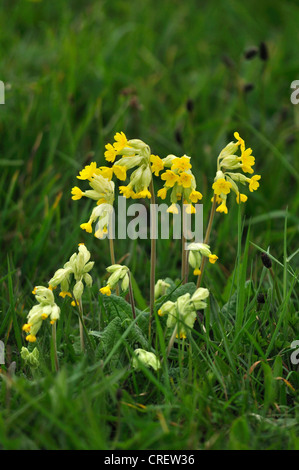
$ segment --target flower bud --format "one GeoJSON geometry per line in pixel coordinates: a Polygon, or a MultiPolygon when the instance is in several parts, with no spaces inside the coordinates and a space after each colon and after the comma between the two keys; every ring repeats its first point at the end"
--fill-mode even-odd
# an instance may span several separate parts
{"type": "Polygon", "coordinates": [[[132,364],[133,368],[137,369],[140,368],[140,363],[147,367],[151,367],[156,371],[161,368],[161,366],[160,362],[154,353],[146,351],[147,350],[141,349],[137,349],[134,351],[134,355],[132,360],[132,364]]]}
{"type": "Polygon", "coordinates": [[[74,296],[76,300],[80,300],[82,296],[84,288],[83,282],[82,281],[78,281],[75,285],[73,291],[74,296]]]}

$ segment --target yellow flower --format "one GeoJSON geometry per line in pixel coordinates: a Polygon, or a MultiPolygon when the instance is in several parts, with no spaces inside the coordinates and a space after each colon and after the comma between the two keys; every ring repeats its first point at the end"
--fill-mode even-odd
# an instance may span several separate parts
{"type": "Polygon", "coordinates": [[[250,178],[249,183],[249,190],[252,192],[258,189],[259,185],[258,180],[262,179],[260,175],[254,175],[254,176],[250,178]]]}
{"type": "Polygon", "coordinates": [[[164,200],[166,198],[167,192],[167,188],[163,188],[159,190],[157,194],[157,196],[164,200]]]}
{"type": "Polygon", "coordinates": [[[227,194],[229,193],[232,186],[233,185],[229,182],[224,179],[226,178],[220,178],[216,180],[212,186],[213,190],[214,188],[214,193],[217,195],[223,194],[227,194]]]}
{"type": "Polygon", "coordinates": [[[44,312],[41,316],[42,319],[45,320],[48,318],[48,314],[44,314],[44,312]]]}
{"type": "Polygon", "coordinates": [[[238,132],[236,132],[235,131],[234,136],[238,142],[238,145],[240,145],[241,151],[241,152],[245,151],[245,142],[240,136],[238,132]]]}
{"type": "Polygon", "coordinates": [[[237,193],[236,200],[239,205],[240,203],[241,202],[246,202],[248,198],[245,194],[239,193],[237,193]]]}
{"type": "Polygon", "coordinates": [[[36,340],[36,336],[30,334],[30,335],[27,336],[26,339],[28,342],[35,342],[36,340]]]}
{"type": "Polygon", "coordinates": [[[135,194],[135,198],[142,198],[140,199],[148,198],[150,199],[151,198],[151,194],[149,190],[146,188],[143,189],[145,190],[139,191],[139,192],[135,194]]]}
{"type": "Polygon", "coordinates": [[[124,197],[128,198],[132,197],[132,199],[135,195],[134,191],[133,191],[131,186],[129,185],[127,186],[120,186],[119,189],[120,193],[123,194],[124,197]]]}
{"type": "Polygon", "coordinates": [[[188,204],[187,200],[186,202],[185,200],[184,203],[187,207],[186,208],[186,213],[189,214],[194,214],[196,213],[196,209],[195,208],[192,204],[188,204]]]}
{"type": "Polygon", "coordinates": [[[195,276],[199,276],[201,274],[201,270],[197,268],[195,269],[194,269],[193,273],[195,276]]]}
{"type": "Polygon", "coordinates": [[[60,297],[65,298],[67,296],[71,297],[72,299],[72,294],[69,292],[65,291],[61,291],[59,294],[59,296],[62,296],[60,297]]]}
{"type": "Polygon", "coordinates": [[[98,200],[96,204],[98,205],[107,203],[106,199],[104,198],[102,198],[98,200]]]}
{"type": "Polygon", "coordinates": [[[242,166],[242,170],[246,173],[253,173],[254,171],[251,167],[255,164],[255,160],[254,156],[251,155],[253,149],[249,148],[242,152],[242,154],[240,158],[239,156],[239,160],[241,160],[242,166]]]}
{"type": "MultiPolygon", "coordinates": [[[[180,332],[180,339],[186,339],[186,334],[182,332],[180,332]]],[[[178,334],[177,333],[176,338],[178,338],[178,334]]]]}
{"type": "Polygon", "coordinates": [[[176,169],[180,171],[186,171],[192,168],[192,166],[190,163],[190,158],[184,156],[180,158],[178,158],[178,157],[174,159],[171,168],[171,170],[175,170],[176,169]]]}
{"type": "Polygon", "coordinates": [[[213,264],[217,261],[218,257],[217,255],[213,254],[212,253],[209,257],[209,262],[213,264]]]}
{"type": "MultiPolygon", "coordinates": [[[[222,203],[222,199],[217,195],[215,195],[216,197],[216,202],[217,204],[221,204],[222,203]]],[[[211,199],[211,202],[215,201],[214,200],[214,195],[211,199]]]]}
{"type": "Polygon", "coordinates": [[[71,304],[74,308],[76,305],[79,306],[79,302],[74,300],[71,302],[71,304]]]}
{"type": "Polygon", "coordinates": [[[86,222],[88,223],[84,223],[80,225],[80,228],[84,230],[88,233],[92,233],[92,226],[90,222],[86,222]]]}
{"type": "Polygon", "coordinates": [[[164,169],[164,164],[162,160],[159,156],[155,155],[151,155],[150,158],[150,162],[152,163],[151,170],[155,175],[155,176],[159,176],[159,172],[164,169]]]}
{"type": "Polygon", "coordinates": [[[103,166],[99,168],[100,172],[100,173],[102,176],[110,181],[111,181],[113,174],[113,168],[103,166]]]}
{"type": "Polygon", "coordinates": [[[114,142],[113,146],[119,153],[124,148],[129,146],[128,143],[128,141],[125,134],[123,132],[119,132],[115,134],[114,138],[115,142],[114,142]]]}
{"type": "Polygon", "coordinates": [[[174,202],[167,210],[168,213],[177,214],[178,214],[178,209],[176,204],[174,202]]]}
{"type": "Polygon", "coordinates": [[[168,187],[173,187],[178,180],[179,178],[179,176],[175,174],[175,173],[170,170],[166,170],[166,172],[165,172],[161,175],[161,179],[166,181],[165,185],[168,187]]]}
{"type": "Polygon", "coordinates": [[[222,202],[218,207],[216,210],[217,212],[227,214],[228,212],[227,206],[226,205],[226,201],[222,201],[222,202]]]}
{"type": "Polygon", "coordinates": [[[77,200],[81,199],[84,194],[81,190],[80,188],[75,186],[75,187],[72,188],[71,194],[73,195],[72,198],[73,200],[77,200]]]}
{"type": "Polygon", "coordinates": [[[28,333],[30,330],[32,325],[30,324],[24,324],[22,328],[22,330],[28,333]]]}
{"type": "Polygon", "coordinates": [[[93,162],[89,165],[85,166],[85,168],[81,171],[80,172],[78,177],[77,175],[77,178],[83,180],[87,180],[85,179],[91,180],[92,178],[95,174],[99,174],[100,172],[99,168],[97,168],[96,163],[97,162],[93,162]]]}
{"type": "Polygon", "coordinates": [[[101,288],[100,291],[103,294],[109,296],[111,295],[111,290],[109,285],[106,286],[101,288]]]}
{"type": "Polygon", "coordinates": [[[191,185],[192,179],[192,175],[184,172],[182,173],[181,173],[179,177],[178,184],[184,187],[185,188],[189,188],[191,185]]]}
{"type": "Polygon", "coordinates": [[[119,180],[124,181],[125,181],[127,176],[126,173],[126,167],[121,165],[116,165],[116,163],[113,167],[113,171],[115,175],[119,180]]]}
{"type": "Polygon", "coordinates": [[[190,194],[189,198],[192,203],[197,203],[199,199],[200,200],[201,200],[203,196],[202,195],[199,191],[193,190],[192,191],[190,194]]]}
{"type": "Polygon", "coordinates": [[[36,288],[35,286],[32,292],[33,295],[37,294],[36,293],[36,288]]]}
{"type": "Polygon", "coordinates": [[[104,154],[105,158],[108,162],[114,162],[117,155],[117,150],[109,143],[105,145],[106,150],[104,154]]]}

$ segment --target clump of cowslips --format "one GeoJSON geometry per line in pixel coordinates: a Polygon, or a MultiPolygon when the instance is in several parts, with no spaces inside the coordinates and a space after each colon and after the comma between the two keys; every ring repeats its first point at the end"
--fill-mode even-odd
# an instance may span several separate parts
{"type": "Polygon", "coordinates": [[[81,298],[84,290],[84,283],[87,287],[91,287],[93,281],[91,276],[89,273],[94,266],[94,262],[90,260],[90,253],[84,244],[79,244],[78,253],[74,253],[70,258],[68,262],[64,264],[63,268],[57,270],[49,281],[49,285],[53,287],[60,285],[61,289],[60,296],[64,298],[66,296],[72,297],[72,294],[69,292],[70,288],[71,278],[73,275],[75,282],[73,289],[73,295],[75,300],[71,303],[76,306],[81,298]]]}
{"type": "Polygon", "coordinates": [[[191,297],[190,292],[180,296],[175,302],[169,301],[165,302],[161,307],[157,313],[161,316],[167,315],[167,326],[170,330],[175,328],[177,332],[176,337],[180,336],[180,338],[186,338],[187,333],[186,328],[192,329],[194,325],[197,315],[196,310],[207,308],[207,304],[204,300],[208,298],[209,294],[209,290],[205,288],[198,288],[191,297]]]}
{"type": "Polygon", "coordinates": [[[106,286],[100,288],[100,292],[105,295],[110,296],[112,291],[121,280],[121,290],[124,291],[128,290],[130,280],[129,275],[129,267],[117,264],[115,264],[106,268],[107,272],[110,273],[106,286]]]}
{"type": "Polygon", "coordinates": [[[109,143],[105,146],[106,150],[104,155],[107,161],[113,163],[112,171],[120,181],[125,181],[127,178],[127,171],[136,168],[131,174],[128,185],[123,185],[119,187],[120,192],[124,197],[136,199],[139,198],[151,198],[152,196],[149,187],[152,180],[152,174],[150,165],[152,157],[150,147],[141,140],[137,139],[128,140],[123,132],[117,132],[114,137],[115,140],[113,144],[109,143]],[[118,156],[122,157],[119,160],[115,161],[118,156]]]}
{"type": "Polygon", "coordinates": [[[202,258],[203,256],[208,258],[210,263],[214,264],[217,260],[218,256],[212,253],[210,249],[210,246],[204,243],[199,243],[193,242],[188,245],[189,258],[188,259],[190,266],[194,269],[193,274],[195,275],[199,275],[201,274],[200,265],[201,267],[202,258]]]}
{"type": "Polygon", "coordinates": [[[132,360],[132,364],[133,368],[137,369],[140,368],[140,363],[147,367],[151,367],[156,371],[161,368],[161,364],[159,360],[154,353],[139,348],[139,349],[134,350],[134,354],[132,360]]]}
{"type": "Polygon", "coordinates": [[[246,202],[248,198],[245,194],[241,193],[237,184],[238,183],[244,185],[248,184],[250,192],[257,190],[259,186],[260,175],[254,175],[249,178],[244,173],[248,173],[250,174],[254,173],[253,167],[255,163],[255,159],[250,148],[245,149],[245,142],[240,136],[238,132],[234,132],[234,136],[238,142],[230,142],[220,153],[217,160],[217,170],[213,185],[214,196],[218,205],[216,211],[221,213],[228,214],[227,203],[227,196],[231,190],[236,193],[236,199],[237,203],[246,202]],[[236,154],[240,147],[241,155],[236,154]],[[243,173],[238,172],[234,170],[242,170],[243,173]]]}
{"type": "Polygon", "coordinates": [[[49,318],[52,325],[59,319],[60,313],[60,308],[56,305],[52,289],[42,286],[36,286],[33,291],[38,304],[32,307],[27,316],[27,323],[23,325],[22,329],[27,333],[26,340],[29,342],[36,342],[36,335],[41,327],[42,323],[49,318]]]}
{"type": "MultiPolygon", "coordinates": [[[[194,213],[195,209],[192,204],[197,202],[202,199],[202,194],[196,190],[196,180],[191,170],[192,166],[190,162],[190,157],[185,155],[179,158],[174,155],[168,155],[166,158],[162,159],[163,169],[166,168],[165,172],[161,174],[161,179],[165,182],[163,188],[158,191],[157,195],[162,199],[166,199],[168,190],[170,193],[170,199],[171,205],[168,209],[168,212],[177,214],[178,210],[176,206],[177,202],[183,200],[183,203],[188,205],[186,209],[186,213],[194,213]]],[[[156,175],[159,168],[155,165],[153,165],[153,170],[157,170],[156,175]]]]}
{"type": "Polygon", "coordinates": [[[80,227],[88,233],[92,233],[92,224],[97,220],[97,229],[94,235],[98,238],[103,238],[104,234],[107,233],[113,210],[114,194],[115,185],[111,180],[113,173],[112,168],[103,167],[97,168],[96,162],[93,162],[89,165],[88,165],[82,170],[77,178],[83,180],[89,180],[89,184],[92,189],[84,191],[77,187],[73,187],[71,192],[73,200],[79,200],[84,196],[93,200],[98,201],[92,211],[89,220],[86,222],[81,224],[80,227]]]}

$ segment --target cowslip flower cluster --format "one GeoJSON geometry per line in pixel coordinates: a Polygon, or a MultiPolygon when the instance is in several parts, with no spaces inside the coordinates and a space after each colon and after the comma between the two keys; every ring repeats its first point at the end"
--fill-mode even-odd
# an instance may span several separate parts
{"type": "Polygon", "coordinates": [[[213,185],[214,196],[218,205],[216,211],[222,213],[227,214],[228,212],[226,201],[227,201],[227,196],[231,190],[236,193],[236,203],[247,202],[248,196],[240,192],[237,183],[244,185],[248,184],[250,192],[257,190],[259,186],[260,175],[254,175],[249,178],[244,173],[254,174],[253,165],[254,167],[255,161],[251,148],[246,149],[244,140],[240,136],[238,132],[234,132],[234,136],[237,142],[230,142],[220,153],[217,160],[217,170],[213,185]],[[241,155],[237,156],[236,152],[240,149],[241,155]],[[233,170],[242,170],[243,173],[236,172],[233,170]]]}
{"type": "Polygon", "coordinates": [[[192,166],[190,162],[190,157],[185,155],[181,157],[177,157],[174,155],[168,155],[167,157],[161,160],[163,166],[166,170],[161,175],[161,179],[165,182],[163,188],[158,191],[157,195],[162,199],[166,199],[168,190],[170,190],[170,199],[171,205],[168,209],[168,212],[176,214],[178,213],[178,209],[176,206],[177,202],[183,200],[183,203],[188,205],[186,209],[186,213],[194,213],[196,208],[191,204],[199,202],[198,200],[202,199],[202,194],[196,190],[196,180],[191,170],[192,166]]]}
{"type": "Polygon", "coordinates": [[[56,305],[52,289],[42,286],[36,286],[33,291],[38,304],[32,307],[27,316],[27,323],[22,326],[22,330],[28,334],[25,339],[29,342],[36,342],[36,335],[41,327],[44,320],[50,318],[50,323],[53,324],[59,319],[60,313],[60,308],[56,305]]]}
{"type": "Polygon", "coordinates": [[[122,291],[126,291],[128,289],[129,285],[129,268],[126,266],[121,265],[117,264],[115,264],[106,268],[107,272],[110,273],[106,286],[100,288],[100,292],[105,295],[110,296],[112,291],[121,280],[121,289],[122,291]]]}
{"type": "Polygon", "coordinates": [[[202,259],[202,255],[203,256],[208,258],[210,263],[213,264],[217,261],[218,257],[217,255],[211,253],[210,246],[204,243],[197,243],[193,242],[188,245],[188,250],[189,256],[188,261],[191,267],[194,269],[193,274],[197,276],[201,274],[200,268],[202,259]]]}
{"type": "Polygon", "coordinates": [[[180,336],[180,338],[186,338],[187,333],[186,328],[192,329],[194,325],[197,315],[196,310],[207,308],[207,303],[203,301],[209,297],[209,290],[205,288],[198,288],[191,297],[190,292],[180,296],[175,302],[169,301],[165,302],[158,311],[159,316],[163,316],[167,314],[167,327],[173,329],[177,326],[178,330],[176,337],[180,336]]]}
{"type": "Polygon", "coordinates": [[[164,280],[160,279],[156,282],[154,290],[154,296],[156,300],[166,294],[167,290],[170,286],[171,285],[164,280]]]}
{"type": "Polygon", "coordinates": [[[88,233],[92,233],[92,224],[98,219],[98,226],[95,236],[102,238],[105,232],[107,232],[111,215],[113,211],[114,194],[115,186],[113,181],[111,181],[113,174],[113,169],[106,167],[97,167],[96,163],[92,162],[91,164],[86,166],[79,174],[78,179],[83,180],[88,180],[89,184],[92,189],[83,191],[77,186],[73,187],[71,192],[73,200],[80,200],[83,196],[96,201],[96,207],[94,207],[88,221],[79,226],[88,233]]]}
{"type": "Polygon", "coordinates": [[[73,290],[74,301],[72,301],[72,305],[75,306],[81,298],[84,290],[84,282],[87,287],[92,287],[92,278],[89,273],[94,266],[94,262],[90,260],[90,253],[84,244],[80,243],[78,249],[78,253],[74,253],[70,258],[68,262],[64,264],[63,268],[57,270],[49,281],[49,285],[53,287],[60,285],[61,291],[59,295],[63,298],[67,296],[72,297],[70,290],[71,276],[74,276],[75,283],[73,290]]]}
{"type": "Polygon", "coordinates": [[[132,364],[133,368],[137,369],[140,368],[140,363],[147,367],[151,367],[156,371],[161,368],[161,364],[159,360],[154,353],[139,348],[134,350],[134,354],[132,360],[132,364]]]}
{"type": "Polygon", "coordinates": [[[151,198],[151,193],[149,187],[152,179],[151,162],[152,157],[150,147],[141,140],[137,139],[128,140],[123,132],[117,132],[114,137],[115,140],[113,144],[109,143],[105,145],[106,150],[104,155],[107,161],[113,163],[112,170],[113,174],[121,181],[125,181],[127,178],[127,171],[136,168],[131,174],[129,182],[127,185],[121,185],[119,188],[120,192],[124,197],[136,199],[141,198],[151,198]],[[122,156],[119,160],[115,161],[118,156],[122,156]]]}

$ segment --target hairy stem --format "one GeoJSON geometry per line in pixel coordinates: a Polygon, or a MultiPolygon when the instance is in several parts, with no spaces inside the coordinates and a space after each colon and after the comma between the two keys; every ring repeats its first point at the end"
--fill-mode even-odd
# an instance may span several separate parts
{"type": "MultiPolygon", "coordinates": [[[[208,224],[205,236],[204,243],[207,244],[209,243],[212,226],[215,213],[216,209],[216,195],[214,195],[213,202],[211,210],[208,224]]],[[[199,275],[197,281],[197,288],[199,288],[200,287],[203,276],[205,265],[206,259],[207,258],[203,257],[202,262],[200,268],[201,273],[199,275]]]]}
{"type": "Polygon", "coordinates": [[[85,351],[84,336],[84,327],[83,312],[83,308],[81,298],[79,301],[79,323],[80,339],[81,351],[83,352],[85,351]]]}
{"type": "Polygon", "coordinates": [[[185,236],[185,217],[184,208],[184,204],[182,201],[182,253],[181,258],[182,256],[181,265],[181,274],[182,284],[185,284],[186,282],[186,262],[187,254],[185,248],[186,239],[185,236]]]}
{"type": "Polygon", "coordinates": [[[177,324],[174,329],[168,345],[166,353],[166,356],[167,358],[171,350],[175,340],[178,328],[177,329],[177,324]]]}
{"type": "Polygon", "coordinates": [[[130,302],[132,310],[133,319],[134,319],[135,321],[136,317],[135,305],[133,292],[131,280],[131,275],[129,270],[128,274],[129,278],[129,292],[130,302]]]}
{"type": "Polygon", "coordinates": [[[151,325],[153,316],[154,308],[154,298],[155,280],[156,258],[156,220],[155,199],[155,195],[154,190],[153,179],[152,178],[149,188],[151,195],[151,208],[150,212],[151,216],[151,225],[150,223],[151,231],[151,257],[150,280],[150,306],[149,329],[149,338],[151,338],[151,325]]]}
{"type": "MultiPolygon", "coordinates": [[[[116,264],[115,258],[114,245],[114,241],[112,237],[110,238],[109,236],[109,248],[110,252],[111,264],[112,265],[116,264]]],[[[117,295],[119,295],[119,288],[118,283],[115,288],[116,294],[117,295]]]]}
{"type": "Polygon", "coordinates": [[[59,365],[57,353],[57,348],[56,331],[56,323],[55,321],[52,325],[52,342],[54,358],[55,368],[55,369],[57,373],[59,369],[59,365]]]}

